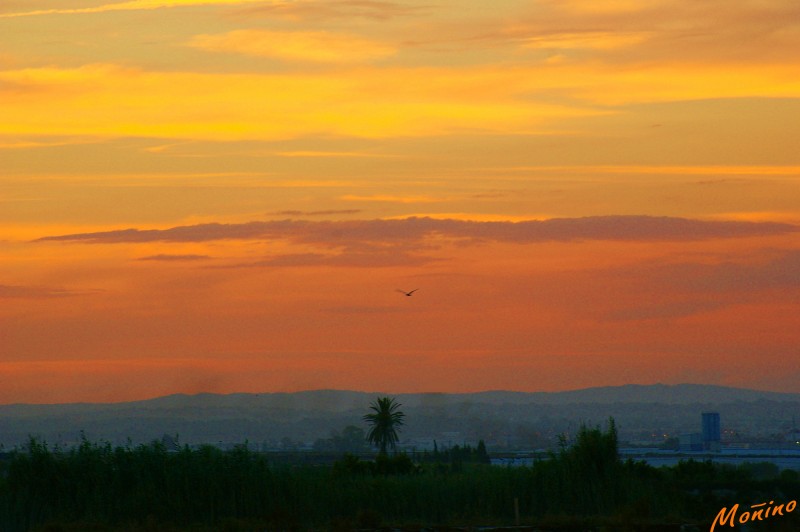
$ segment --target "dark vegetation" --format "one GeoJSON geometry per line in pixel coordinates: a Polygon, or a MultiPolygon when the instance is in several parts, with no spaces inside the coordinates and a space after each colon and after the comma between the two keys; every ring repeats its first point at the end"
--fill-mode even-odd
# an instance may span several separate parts
{"type": "MultiPolygon", "coordinates": [[[[116,531],[179,531],[352,530],[394,526],[409,530],[438,526],[511,526],[517,522],[544,530],[619,530],[679,530],[678,525],[694,524],[697,530],[707,530],[719,510],[725,506],[796,500],[800,485],[797,473],[759,464],[735,468],[690,460],[671,468],[654,468],[640,462],[621,462],[617,455],[617,433],[612,420],[606,428],[583,428],[574,442],[529,467],[501,467],[488,465],[485,447],[460,447],[416,455],[379,453],[373,460],[346,454],[333,465],[302,465],[271,462],[270,455],[254,452],[244,445],[227,452],[210,446],[172,451],[158,441],[149,445],[113,447],[107,443],[84,442],[72,449],[51,448],[35,439],[0,462],[0,530],[5,532],[116,531]]],[[[798,530],[798,512],[749,525],[749,530],[798,530]]]]}

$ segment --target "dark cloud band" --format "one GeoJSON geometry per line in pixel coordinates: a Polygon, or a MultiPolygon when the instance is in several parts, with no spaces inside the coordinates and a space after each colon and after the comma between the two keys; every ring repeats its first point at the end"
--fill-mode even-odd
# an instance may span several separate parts
{"type": "Polygon", "coordinates": [[[38,239],[37,242],[133,243],[150,242],[200,242],[237,239],[260,240],[284,239],[297,242],[339,246],[345,246],[374,242],[393,243],[406,240],[417,241],[433,236],[462,240],[530,243],[534,242],[596,240],[641,241],[691,241],[718,238],[734,238],[783,234],[799,231],[798,226],[784,223],[731,221],[709,221],[669,217],[633,216],[601,216],[596,217],[551,219],[542,221],[504,222],[487,222],[417,217],[395,220],[315,221],[284,220],[278,221],[260,221],[238,224],[222,224],[216,223],[182,226],[159,230],[128,229],[111,231],[49,236],[38,239]]]}

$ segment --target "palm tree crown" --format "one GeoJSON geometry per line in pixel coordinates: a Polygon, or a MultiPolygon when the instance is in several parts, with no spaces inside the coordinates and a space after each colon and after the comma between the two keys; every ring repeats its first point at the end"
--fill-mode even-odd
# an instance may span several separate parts
{"type": "Polygon", "coordinates": [[[363,420],[369,423],[371,426],[367,435],[367,440],[373,444],[379,446],[381,454],[386,455],[388,446],[394,447],[399,439],[397,432],[398,428],[403,425],[404,412],[397,410],[401,405],[388,397],[378,398],[369,406],[373,413],[363,415],[363,420]]]}

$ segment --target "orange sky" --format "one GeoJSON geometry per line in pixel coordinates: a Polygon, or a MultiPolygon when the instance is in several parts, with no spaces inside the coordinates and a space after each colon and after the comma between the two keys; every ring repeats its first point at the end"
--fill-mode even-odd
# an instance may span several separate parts
{"type": "Polygon", "coordinates": [[[0,5],[0,403],[132,400],[179,392],[264,392],[327,388],[387,391],[562,390],[601,385],[696,382],[800,393],[800,145],[800,6],[793,0],[602,2],[579,0],[414,2],[333,0],[28,0],[0,5]],[[411,298],[396,289],[420,288],[411,298]]]}

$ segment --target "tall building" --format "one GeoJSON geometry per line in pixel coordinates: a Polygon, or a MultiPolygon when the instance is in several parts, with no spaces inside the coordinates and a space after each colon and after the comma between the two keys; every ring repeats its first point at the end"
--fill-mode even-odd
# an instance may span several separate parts
{"type": "Polygon", "coordinates": [[[721,448],[720,414],[716,412],[704,412],[702,415],[702,437],[704,450],[713,451],[719,451],[721,448]]]}

